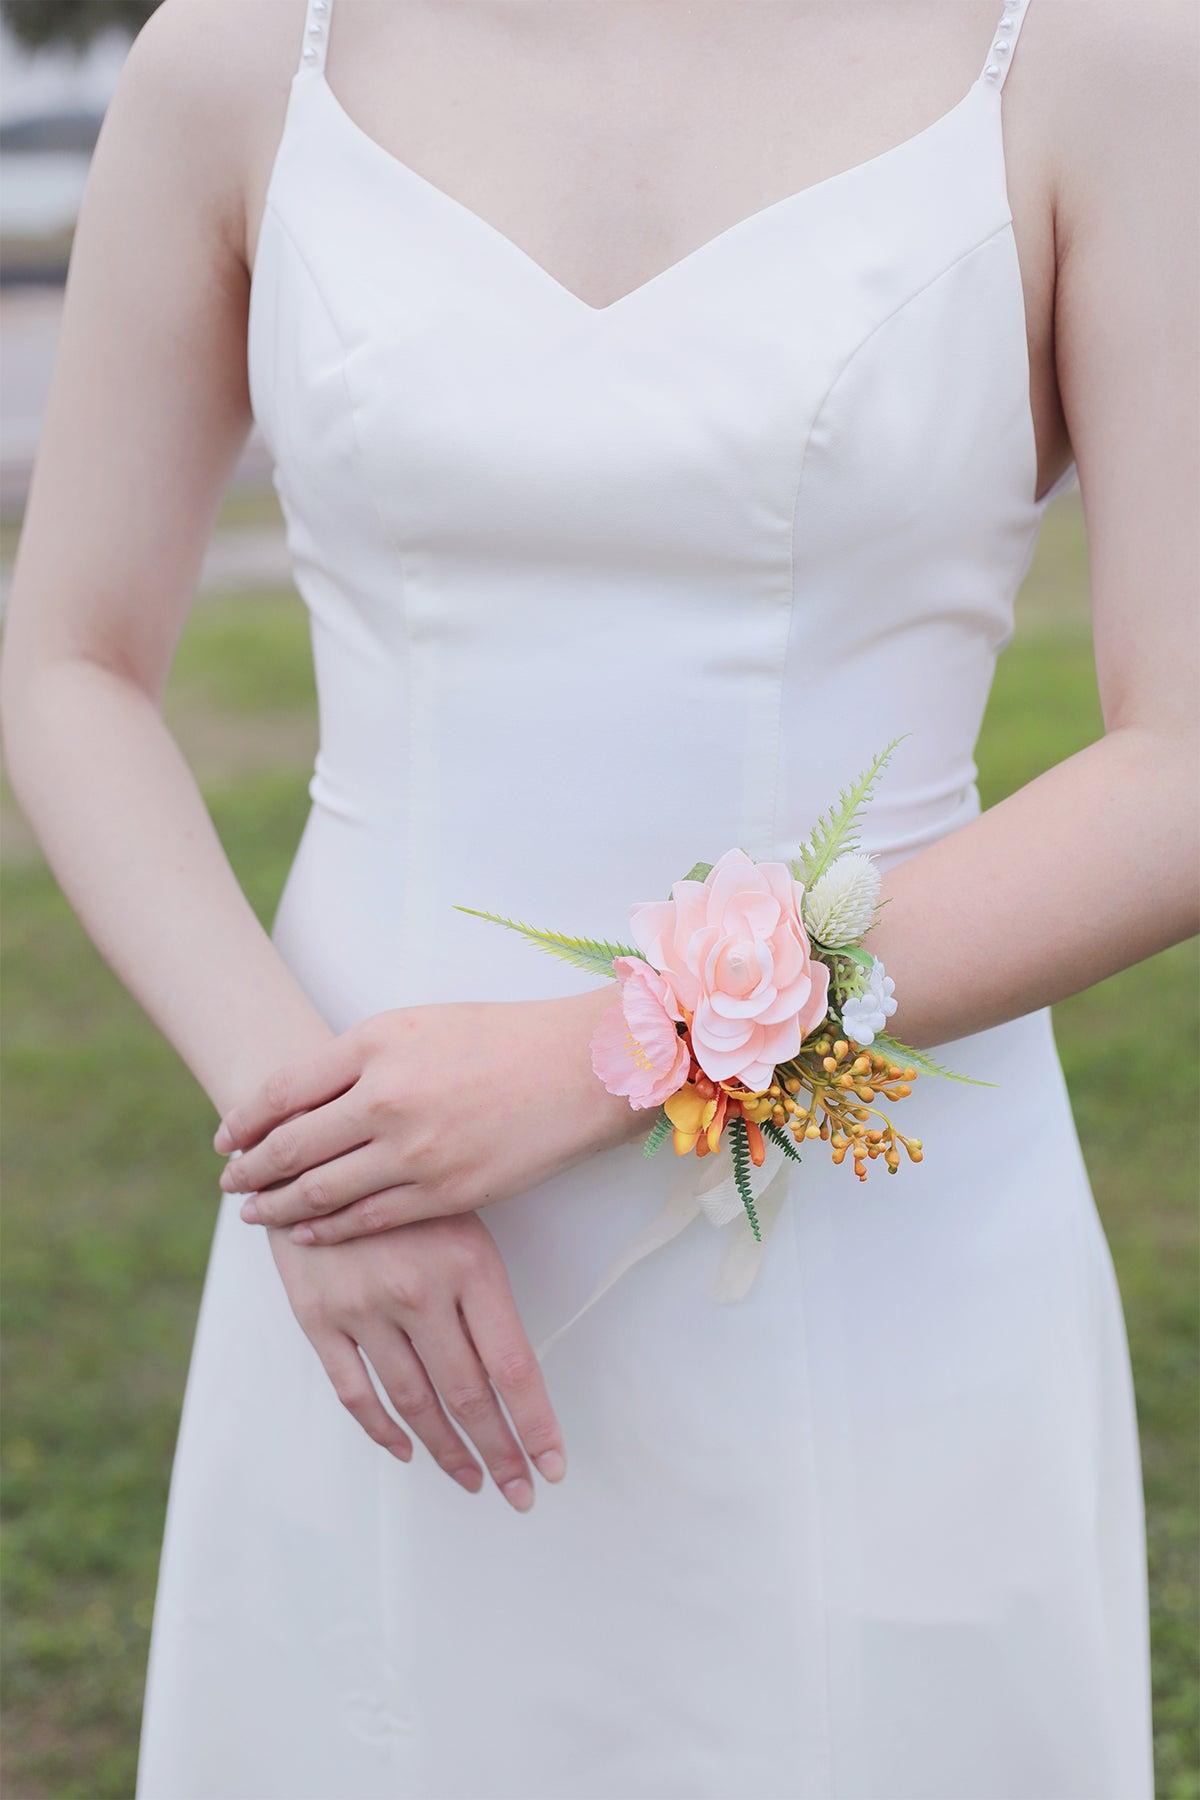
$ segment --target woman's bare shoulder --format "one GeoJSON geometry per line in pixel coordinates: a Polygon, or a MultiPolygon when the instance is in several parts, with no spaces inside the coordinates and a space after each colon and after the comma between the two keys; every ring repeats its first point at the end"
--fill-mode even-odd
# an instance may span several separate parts
{"type": "Polygon", "coordinates": [[[1035,131],[1048,147],[1055,172],[1062,224],[1068,229],[1095,208],[1121,202],[1121,195],[1138,189],[1149,170],[1160,172],[1175,195],[1194,172],[1197,126],[1196,97],[1200,58],[1200,10],[1193,0],[1141,0],[1133,7],[1124,0],[1045,0],[1030,7],[1005,95],[1012,88],[1035,131]]]}
{"type": "Polygon", "coordinates": [[[214,217],[223,220],[237,251],[245,254],[254,235],[246,230],[246,220],[257,218],[301,48],[305,11],[303,0],[162,0],[134,40],[109,108],[105,130],[136,133],[147,155],[166,155],[176,166],[178,186],[214,217]]]}

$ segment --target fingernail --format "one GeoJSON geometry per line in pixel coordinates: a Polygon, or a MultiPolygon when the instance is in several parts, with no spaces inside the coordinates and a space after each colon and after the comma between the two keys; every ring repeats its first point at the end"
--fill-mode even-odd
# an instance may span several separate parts
{"type": "Polygon", "coordinates": [[[534,1494],[530,1482],[523,1478],[517,1478],[505,1484],[502,1491],[516,1510],[523,1512],[529,1510],[534,1503],[534,1494]]]}
{"type": "Polygon", "coordinates": [[[474,1493],[479,1491],[483,1483],[482,1473],[476,1467],[466,1467],[453,1472],[453,1478],[468,1491],[474,1493]]]}
{"type": "Polygon", "coordinates": [[[406,1443],[402,1444],[397,1444],[389,1447],[396,1458],[406,1463],[410,1461],[413,1453],[411,1444],[406,1443]]]}
{"type": "Polygon", "coordinates": [[[222,1173],[219,1179],[219,1184],[224,1191],[234,1191],[236,1177],[234,1171],[227,1167],[222,1173]]]}
{"type": "Polygon", "coordinates": [[[245,1201],[240,1210],[240,1215],[243,1221],[250,1223],[261,1223],[261,1216],[257,1205],[252,1197],[245,1201]]]}
{"type": "Polygon", "coordinates": [[[565,1460],[562,1454],[556,1450],[550,1450],[534,1458],[535,1465],[546,1480],[553,1482],[560,1481],[565,1473],[565,1460]]]}
{"type": "Polygon", "coordinates": [[[310,1245],[316,1242],[316,1235],[312,1228],[306,1225],[296,1225],[290,1235],[294,1243],[310,1245]]]}
{"type": "Polygon", "coordinates": [[[217,1152],[224,1153],[231,1149],[233,1142],[232,1136],[227,1125],[223,1121],[214,1137],[214,1148],[217,1152]]]}

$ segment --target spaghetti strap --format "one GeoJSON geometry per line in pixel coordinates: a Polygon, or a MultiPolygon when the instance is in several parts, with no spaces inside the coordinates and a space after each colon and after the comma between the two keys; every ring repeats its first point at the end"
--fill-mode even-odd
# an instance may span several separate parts
{"type": "Polygon", "coordinates": [[[323,72],[324,68],[334,0],[307,0],[303,39],[297,74],[308,72],[323,72]]]}
{"type": "Polygon", "coordinates": [[[999,90],[1004,84],[1030,0],[1004,0],[1004,6],[980,77],[986,84],[999,90]]]}

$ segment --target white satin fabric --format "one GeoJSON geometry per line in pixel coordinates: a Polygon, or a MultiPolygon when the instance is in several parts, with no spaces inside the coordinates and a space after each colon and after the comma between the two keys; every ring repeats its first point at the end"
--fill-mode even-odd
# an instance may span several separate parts
{"type": "MultiPolygon", "coordinates": [[[[1041,521],[1021,283],[1005,180],[1000,94],[1025,6],[1006,7],[990,65],[950,111],[897,148],[755,213],[603,310],[586,305],[486,222],[397,161],[353,124],[324,79],[330,5],[313,0],[257,251],[248,352],[254,411],[275,455],[297,581],[310,612],[322,719],[310,814],[273,927],[279,949],[335,1028],[402,1004],[569,993],[588,980],[452,903],[619,939],[630,907],[731,845],[782,859],[878,746],[908,732],[865,815],[865,844],[888,868],[977,815],[976,733],[1041,521]]],[[[1140,1800],[1152,1794],[1143,1512],[1134,1401],[1121,1307],[1046,1009],[940,1048],[941,1059],[997,1088],[923,1079],[902,1108],[927,1157],[861,1185],[821,1147],[793,1171],[754,1286],[733,1304],[710,1291],[730,1233],[701,1218],[632,1268],[547,1348],[543,1363],[568,1446],[568,1478],[517,1517],[491,1487],[469,1497],[418,1453],[407,1469],[377,1450],[342,1410],[287,1305],[264,1236],[222,1201],[187,1388],[155,1617],[138,1793],[142,1800],[1140,1800]]],[[[672,1192],[685,1205],[696,1163],[627,1145],[487,1211],[535,1342],[565,1324],[672,1192]]]]}

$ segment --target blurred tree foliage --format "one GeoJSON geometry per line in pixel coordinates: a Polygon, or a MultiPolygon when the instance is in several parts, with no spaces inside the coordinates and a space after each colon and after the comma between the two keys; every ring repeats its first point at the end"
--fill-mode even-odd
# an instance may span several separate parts
{"type": "Polygon", "coordinates": [[[117,27],[134,35],[158,4],[158,0],[3,0],[1,11],[5,22],[17,38],[31,48],[64,43],[82,49],[101,32],[117,27]]]}

